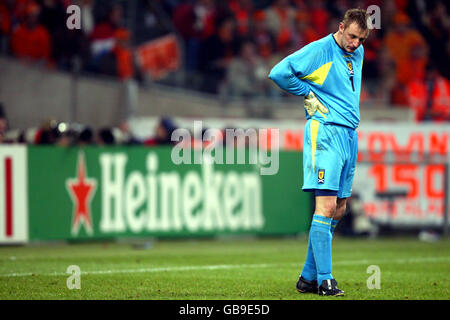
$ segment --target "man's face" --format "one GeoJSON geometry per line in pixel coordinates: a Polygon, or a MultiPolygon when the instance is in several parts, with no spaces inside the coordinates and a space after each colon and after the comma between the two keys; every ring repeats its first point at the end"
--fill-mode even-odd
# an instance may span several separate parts
{"type": "Polygon", "coordinates": [[[362,30],[355,21],[348,26],[348,27],[344,29],[344,24],[340,23],[339,27],[339,31],[342,35],[341,40],[341,46],[345,51],[350,52],[354,52],[367,38],[369,34],[369,30],[362,30]]]}

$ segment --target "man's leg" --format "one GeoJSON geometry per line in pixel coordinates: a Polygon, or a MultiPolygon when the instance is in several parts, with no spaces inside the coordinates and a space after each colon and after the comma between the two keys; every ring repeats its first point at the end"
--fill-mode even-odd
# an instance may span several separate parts
{"type": "Polygon", "coordinates": [[[306,258],[301,275],[305,280],[310,281],[317,281],[317,272],[315,260],[312,247],[310,234],[309,232],[308,241],[308,245],[306,258]]]}
{"type": "Polygon", "coordinates": [[[337,200],[337,196],[316,196],[316,209],[312,220],[310,232],[310,239],[317,271],[317,281],[319,285],[325,280],[332,279],[331,270],[332,270],[331,249],[331,245],[332,235],[330,230],[333,218],[336,212],[337,200]]]}
{"type": "Polygon", "coordinates": [[[310,233],[310,238],[316,265],[317,273],[318,291],[319,295],[338,296],[344,295],[343,291],[337,288],[337,283],[331,274],[332,270],[332,252],[331,248],[332,238],[332,229],[333,218],[336,214],[337,206],[337,196],[316,196],[316,209],[311,226],[310,233]]]}
{"type": "MultiPolygon", "coordinates": [[[[308,240],[308,244],[307,255],[303,269],[301,274],[303,278],[309,281],[317,281],[317,273],[316,264],[313,252],[311,241],[311,237],[309,235],[308,240]]],[[[330,230],[332,237],[336,227],[340,220],[345,215],[347,199],[346,198],[342,199],[337,197],[336,205],[336,209],[335,213],[331,222],[331,226],[330,230]]]]}
{"type": "Polygon", "coordinates": [[[328,234],[330,229],[330,224],[323,224],[323,219],[328,219],[333,216],[333,211],[335,211],[336,201],[335,191],[327,190],[316,190],[315,205],[316,209],[314,214],[308,239],[308,246],[306,259],[303,268],[300,279],[297,285],[298,292],[310,292],[317,293],[317,275],[316,260],[313,249],[312,240],[315,228],[312,225],[319,223],[313,220],[320,220],[322,223],[320,227],[324,226],[328,228],[328,234]],[[323,212],[326,216],[319,214],[323,212]]]}
{"type": "MultiPolygon", "coordinates": [[[[314,257],[311,242],[311,238],[309,235],[308,240],[308,244],[307,255],[306,259],[302,273],[302,276],[306,279],[310,281],[317,280],[317,271],[314,257]]],[[[334,192],[330,190],[329,192],[328,190],[324,192],[323,191],[318,193],[321,194],[327,194],[325,193],[333,194],[334,192]]],[[[324,211],[322,207],[323,207],[323,205],[316,202],[316,209],[318,204],[320,208],[319,211],[324,211]]],[[[333,225],[334,219],[332,222],[332,227],[333,225]]],[[[322,202],[321,200],[318,201],[322,202]]]]}

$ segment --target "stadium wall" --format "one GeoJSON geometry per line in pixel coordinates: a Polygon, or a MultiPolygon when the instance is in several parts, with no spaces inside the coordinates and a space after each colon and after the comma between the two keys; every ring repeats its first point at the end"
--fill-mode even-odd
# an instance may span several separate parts
{"type": "Polygon", "coordinates": [[[259,164],[192,164],[176,165],[171,159],[172,147],[109,147],[63,148],[51,146],[11,146],[1,145],[0,150],[0,186],[1,205],[0,214],[0,243],[21,243],[51,240],[89,240],[128,237],[199,237],[225,235],[291,235],[307,232],[311,215],[311,198],[299,189],[302,178],[300,153],[284,151],[279,154],[280,167],[276,175],[261,175],[259,164]]]}

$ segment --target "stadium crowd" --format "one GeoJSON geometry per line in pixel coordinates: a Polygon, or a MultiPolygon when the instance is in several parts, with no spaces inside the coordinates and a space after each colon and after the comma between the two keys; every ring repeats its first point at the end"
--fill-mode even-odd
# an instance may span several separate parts
{"type": "Polygon", "coordinates": [[[0,36],[2,52],[12,55],[29,63],[43,64],[49,67],[68,71],[72,71],[77,68],[90,72],[107,74],[125,79],[135,76],[133,56],[129,41],[131,36],[130,31],[124,27],[123,7],[118,3],[112,2],[106,8],[104,2],[97,0],[98,5],[94,6],[95,0],[44,0],[40,1],[28,0],[0,0],[0,36]],[[67,7],[72,4],[79,5],[81,14],[81,28],[69,30],[66,23],[69,16],[66,12],[67,7]]]}
{"type": "Polygon", "coordinates": [[[48,145],[55,145],[63,147],[75,146],[110,145],[142,145],[146,146],[169,145],[174,143],[171,139],[172,133],[177,127],[174,121],[168,117],[162,117],[158,122],[154,128],[149,128],[150,136],[145,139],[139,139],[134,136],[130,130],[129,123],[125,121],[114,127],[104,127],[96,129],[84,124],[78,123],[69,123],[51,119],[44,121],[39,127],[22,130],[9,127],[8,119],[3,106],[0,102],[0,144],[20,143],[23,144],[48,145]]]}
{"type": "MultiPolygon", "coordinates": [[[[71,123],[59,121],[55,119],[49,119],[43,122],[39,127],[22,130],[9,127],[8,119],[2,103],[0,103],[0,144],[54,145],[61,147],[84,146],[145,146],[149,147],[158,146],[176,145],[178,141],[172,141],[172,135],[175,130],[179,128],[175,120],[170,117],[160,117],[154,127],[149,127],[149,135],[144,138],[138,138],[133,134],[128,121],[124,121],[116,126],[95,129],[87,125],[79,123],[71,123]]],[[[234,127],[229,126],[220,130],[220,137],[215,137],[220,140],[224,146],[248,146],[255,142],[245,135],[245,133],[240,131],[234,131],[234,127]],[[233,130],[234,137],[230,139],[226,133],[228,129],[233,130]],[[238,139],[241,134],[243,139],[238,139]]],[[[193,130],[190,129],[191,141],[180,140],[181,143],[190,143],[194,146],[207,145],[211,142],[197,140],[193,130]]],[[[202,138],[206,137],[204,135],[207,128],[202,128],[202,138]]],[[[256,143],[259,145],[259,136],[258,134],[256,143]]],[[[253,128],[245,128],[248,129],[257,129],[253,128]]]]}
{"type": "MultiPolygon", "coordinates": [[[[164,16],[170,23],[165,32],[176,32],[183,48],[182,66],[185,73],[184,86],[214,94],[245,97],[264,96],[278,99],[283,93],[268,80],[267,75],[272,66],[282,58],[309,43],[335,31],[345,10],[351,7],[367,8],[371,5],[380,6],[381,28],[372,30],[369,40],[365,43],[364,82],[361,100],[380,99],[392,105],[409,106],[415,110],[417,120],[445,121],[450,119],[450,92],[448,63],[450,54],[450,19],[448,2],[441,0],[426,1],[418,0],[314,0],[266,0],[262,1],[242,0],[167,0],[149,1],[141,0],[137,2],[139,11],[147,12],[144,19],[152,31],[165,24],[164,16]]],[[[0,0],[0,44],[2,52],[31,63],[43,64],[51,68],[69,71],[78,70],[115,76],[123,80],[134,78],[141,81],[145,78],[135,56],[138,32],[127,19],[126,11],[131,2],[123,1],[88,0],[0,0]],[[67,16],[66,9],[71,3],[81,7],[81,30],[69,30],[66,25],[67,16]]],[[[161,36],[161,32],[156,32],[149,37],[161,36]]]]}
{"type": "Polygon", "coordinates": [[[186,69],[194,75],[201,73],[203,80],[202,90],[215,93],[224,91],[233,95],[249,96],[260,95],[276,96],[282,94],[267,78],[267,74],[273,65],[289,54],[310,43],[336,31],[339,22],[345,11],[351,7],[367,8],[371,5],[378,5],[381,9],[381,28],[372,30],[369,40],[365,44],[363,101],[371,98],[380,99],[390,104],[414,107],[417,120],[450,120],[450,94],[448,61],[450,56],[450,27],[449,8],[444,1],[420,1],[406,0],[384,1],[380,0],[354,1],[345,0],[333,1],[278,0],[264,1],[265,5],[257,6],[254,0],[231,0],[218,3],[212,0],[198,0],[189,2],[165,1],[167,9],[177,29],[184,40],[186,69]]]}

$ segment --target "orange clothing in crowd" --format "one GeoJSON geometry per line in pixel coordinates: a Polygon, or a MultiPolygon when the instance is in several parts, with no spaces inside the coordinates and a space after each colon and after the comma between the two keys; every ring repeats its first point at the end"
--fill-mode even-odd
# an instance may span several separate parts
{"type": "Polygon", "coordinates": [[[125,80],[134,77],[134,62],[133,51],[129,47],[128,43],[131,36],[130,32],[126,29],[118,28],[115,33],[116,44],[113,50],[116,57],[117,71],[118,75],[120,79],[125,80]]]}
{"type": "Polygon", "coordinates": [[[39,25],[33,29],[29,29],[25,24],[21,24],[18,28],[13,31],[11,42],[12,51],[15,56],[21,58],[30,58],[34,60],[38,60],[43,59],[49,61],[50,57],[51,47],[50,36],[47,30],[43,26],[39,25]]]}
{"type": "Polygon", "coordinates": [[[407,84],[412,79],[416,77],[422,77],[427,60],[426,54],[419,55],[415,57],[411,54],[413,50],[426,50],[426,43],[422,36],[416,30],[410,30],[403,34],[394,32],[390,33],[386,36],[385,43],[395,62],[397,79],[400,83],[407,84]]]}
{"type": "Polygon", "coordinates": [[[301,47],[312,42],[320,39],[321,38],[318,32],[312,27],[311,26],[311,18],[308,12],[298,12],[295,19],[296,21],[296,25],[297,29],[296,32],[299,33],[302,38],[302,42],[297,44],[301,46],[301,47]],[[299,25],[299,23],[303,23],[301,30],[298,29],[299,25]]]}
{"type": "Polygon", "coordinates": [[[132,51],[128,48],[117,46],[114,48],[114,52],[116,56],[117,64],[117,72],[120,79],[125,80],[133,77],[134,76],[134,72],[133,55],[132,51]]]}
{"type": "Polygon", "coordinates": [[[244,36],[248,34],[250,30],[250,24],[251,8],[247,7],[246,6],[242,4],[242,2],[235,0],[230,0],[229,3],[229,7],[234,16],[237,23],[237,29],[240,35],[244,36]]]}
{"type": "MultiPolygon", "coordinates": [[[[435,81],[434,89],[432,95],[432,102],[431,109],[432,119],[435,121],[450,121],[450,83],[445,77],[438,76],[435,81]]],[[[410,82],[408,89],[409,105],[415,112],[417,121],[423,120],[425,115],[427,105],[428,91],[426,82],[422,80],[415,80],[410,82]]]]}
{"type": "Polygon", "coordinates": [[[322,8],[315,8],[311,10],[310,15],[310,21],[314,29],[319,35],[324,36],[328,33],[328,24],[330,19],[330,15],[326,9],[322,8]]]}
{"type": "Polygon", "coordinates": [[[399,11],[392,19],[395,29],[386,35],[384,43],[395,63],[396,67],[396,77],[398,82],[403,85],[407,86],[410,81],[415,78],[423,78],[425,67],[427,63],[428,49],[426,41],[418,31],[410,28],[411,20],[405,13],[399,11]]]}

